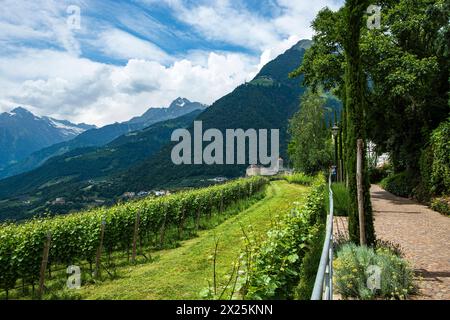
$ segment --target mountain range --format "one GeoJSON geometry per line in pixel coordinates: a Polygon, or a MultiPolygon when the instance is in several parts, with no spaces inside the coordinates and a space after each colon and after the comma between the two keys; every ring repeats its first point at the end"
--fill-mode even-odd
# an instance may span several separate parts
{"type": "MultiPolygon", "coordinates": [[[[280,153],[281,157],[288,160],[287,149],[289,139],[288,130],[289,120],[300,107],[300,98],[306,89],[301,85],[303,78],[291,79],[288,75],[300,65],[306,50],[311,44],[311,40],[302,40],[294,46],[264,66],[252,81],[241,85],[232,92],[213,103],[206,111],[199,115],[196,121],[202,121],[204,131],[210,128],[219,129],[224,135],[226,129],[279,129],[280,135],[280,153]]],[[[217,176],[232,178],[245,175],[246,165],[174,165],[171,160],[171,151],[175,143],[165,147],[154,156],[147,159],[142,163],[132,167],[115,180],[114,184],[106,187],[104,192],[109,194],[114,187],[116,194],[129,191],[153,188],[181,188],[201,185],[217,176]]],[[[327,99],[325,107],[327,120],[331,118],[335,110],[340,113],[341,103],[331,95],[327,95],[327,99]]],[[[188,128],[193,136],[193,125],[188,128]]]]}
{"type": "MultiPolygon", "coordinates": [[[[0,178],[5,178],[23,173],[35,169],[43,164],[52,157],[58,156],[75,149],[80,148],[102,146],[112,141],[118,137],[129,132],[140,130],[158,122],[176,118],[184,115],[196,110],[204,110],[207,106],[197,102],[192,102],[184,98],[177,98],[166,108],[150,108],[143,115],[121,123],[116,123],[99,128],[82,125],[85,130],[79,129],[78,135],[67,136],[67,139],[47,143],[41,147],[32,148],[27,154],[15,160],[12,164],[2,167],[0,162],[0,178]]],[[[20,109],[21,113],[28,115],[15,119],[15,127],[19,129],[15,132],[11,132],[10,136],[20,136],[20,128],[27,126],[27,122],[20,120],[25,120],[29,118],[43,119],[52,123],[57,123],[61,129],[64,125],[69,128],[69,123],[64,121],[58,121],[43,117],[43,118],[36,117],[24,109],[20,109]]],[[[41,127],[37,127],[32,136],[30,132],[30,140],[36,139],[35,144],[38,144],[41,139],[46,136],[45,131],[41,127]]],[[[15,150],[21,150],[27,147],[26,143],[19,141],[13,145],[15,150]]],[[[6,120],[4,124],[0,122],[0,132],[6,128],[11,126],[6,120]]],[[[3,151],[3,145],[7,145],[8,141],[0,138],[0,147],[3,151]]],[[[14,154],[12,145],[9,152],[14,154]]],[[[65,130],[69,133],[68,129],[65,130]]]]}
{"type": "Polygon", "coordinates": [[[88,130],[95,128],[95,126],[84,124],[75,124],[68,121],[55,119],[48,117],[38,117],[22,107],[18,107],[8,112],[0,113],[0,168],[16,163],[22,160],[32,153],[43,148],[62,142],[70,140],[82,133],[88,130]]]}

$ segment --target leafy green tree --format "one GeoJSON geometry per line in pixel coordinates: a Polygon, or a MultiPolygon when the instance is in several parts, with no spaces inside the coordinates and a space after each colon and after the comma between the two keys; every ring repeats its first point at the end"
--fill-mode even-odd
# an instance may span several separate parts
{"type": "MultiPolygon", "coordinates": [[[[429,140],[431,132],[449,115],[448,94],[450,27],[448,20],[450,13],[450,2],[442,0],[385,0],[369,2],[381,6],[381,28],[370,30],[362,26],[360,42],[362,67],[367,81],[364,93],[366,104],[367,138],[376,143],[378,153],[389,152],[396,172],[408,170],[418,175],[421,149],[429,140]]],[[[344,88],[346,63],[344,45],[345,38],[348,33],[344,23],[345,7],[335,12],[325,7],[317,16],[313,24],[315,33],[313,46],[306,52],[302,66],[291,75],[304,75],[304,83],[313,88],[320,86],[333,91],[345,103],[345,92],[344,88]]]]}
{"type": "Polygon", "coordinates": [[[431,133],[440,123],[448,117],[449,109],[447,103],[448,97],[449,55],[450,31],[448,19],[450,12],[450,2],[441,0],[387,0],[380,2],[382,9],[381,29],[363,30],[361,47],[364,70],[370,82],[366,97],[368,104],[367,113],[369,138],[376,143],[380,152],[389,152],[396,172],[407,170],[414,176],[419,174],[419,160],[422,148],[428,143],[431,133]]]}
{"type": "MultiPolygon", "coordinates": [[[[331,90],[344,102],[343,132],[345,141],[344,150],[345,159],[355,159],[351,154],[353,148],[353,133],[348,131],[352,126],[362,124],[364,120],[367,124],[361,135],[377,145],[377,153],[389,152],[395,172],[408,171],[410,177],[416,177],[410,184],[419,183],[421,173],[419,161],[423,148],[429,144],[431,133],[443,121],[449,117],[448,95],[450,27],[448,20],[450,13],[450,2],[443,0],[381,0],[379,1],[347,1],[345,6],[335,12],[327,8],[320,11],[313,23],[315,33],[312,47],[306,52],[302,66],[290,76],[304,75],[304,83],[314,89],[322,86],[326,89],[331,90]],[[354,98],[362,92],[362,102],[363,118],[353,119],[354,123],[344,123],[352,120],[352,110],[348,110],[349,104],[354,106],[354,101],[348,102],[347,85],[349,79],[347,71],[352,70],[348,63],[355,65],[355,58],[359,60],[362,70],[353,70],[350,74],[360,74],[361,90],[355,87],[349,91],[354,98]],[[381,6],[381,29],[368,30],[365,26],[364,15],[368,4],[376,4],[381,6]],[[359,42],[353,31],[354,24],[349,24],[349,19],[357,14],[360,29],[359,42]],[[360,52],[349,59],[348,51],[355,48],[349,47],[348,39],[358,44],[360,52]]],[[[354,168],[353,164],[347,161],[347,168],[354,168]]]]}
{"type": "MultiPolygon", "coordinates": [[[[359,229],[356,186],[356,139],[366,140],[365,120],[366,104],[365,94],[366,84],[366,79],[364,74],[360,46],[361,31],[363,27],[364,13],[369,5],[369,1],[348,0],[343,8],[336,12],[330,11],[327,7],[321,11],[313,23],[313,27],[316,32],[313,39],[314,43],[311,49],[306,52],[303,65],[290,76],[305,75],[305,84],[310,86],[315,90],[321,86],[332,91],[342,99],[344,106],[343,126],[344,130],[346,175],[348,182],[351,198],[349,210],[349,231],[351,239],[357,243],[359,236],[359,229]]],[[[366,241],[370,245],[375,239],[369,190],[370,186],[364,158],[364,169],[363,167],[366,241]]]]}
{"type": "Polygon", "coordinates": [[[288,148],[290,157],[296,169],[309,174],[313,174],[319,171],[326,169],[332,162],[332,147],[330,130],[326,127],[325,120],[325,115],[326,111],[325,107],[326,99],[323,95],[308,90],[302,97],[301,102],[301,108],[290,121],[289,127],[289,131],[292,137],[288,148]]]}

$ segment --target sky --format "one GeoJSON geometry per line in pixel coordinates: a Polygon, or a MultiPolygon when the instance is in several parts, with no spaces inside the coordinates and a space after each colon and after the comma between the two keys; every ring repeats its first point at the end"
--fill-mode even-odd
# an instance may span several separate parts
{"type": "Polygon", "coordinates": [[[36,114],[101,126],[115,122],[121,122],[143,113],[150,107],[167,107],[177,96],[207,104],[211,104],[257,74],[261,67],[302,39],[312,39],[311,22],[319,10],[325,7],[336,9],[342,5],[343,0],[154,0],[129,1],[95,0],[46,1],[0,0],[2,9],[0,13],[0,113],[21,105],[36,114]]]}

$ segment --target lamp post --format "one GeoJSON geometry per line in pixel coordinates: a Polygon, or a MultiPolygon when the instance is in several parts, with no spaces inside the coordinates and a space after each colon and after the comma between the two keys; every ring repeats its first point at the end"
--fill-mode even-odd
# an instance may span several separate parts
{"type": "Polygon", "coordinates": [[[338,165],[338,148],[337,137],[340,131],[340,128],[339,128],[336,123],[332,128],[332,134],[334,139],[335,155],[335,159],[336,177],[336,181],[338,181],[340,176],[339,171],[340,171],[338,165]]]}

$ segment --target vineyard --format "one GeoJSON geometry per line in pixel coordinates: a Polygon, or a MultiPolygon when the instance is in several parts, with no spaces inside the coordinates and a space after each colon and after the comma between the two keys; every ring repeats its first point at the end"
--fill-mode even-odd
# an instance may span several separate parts
{"type": "Polygon", "coordinates": [[[142,252],[142,248],[163,248],[165,243],[181,238],[186,234],[199,229],[201,220],[211,219],[239,201],[261,193],[269,181],[261,176],[248,179],[240,179],[226,184],[189,191],[185,191],[159,198],[150,198],[118,205],[111,208],[103,208],[59,217],[35,219],[23,224],[7,224],[0,226],[0,288],[5,291],[7,297],[10,290],[17,287],[18,283],[35,285],[38,281],[42,282],[43,272],[50,272],[52,266],[66,266],[83,263],[89,264],[91,271],[99,272],[99,261],[102,255],[106,255],[109,261],[114,253],[124,252],[129,259],[131,253],[134,260],[137,248],[142,252]]]}

